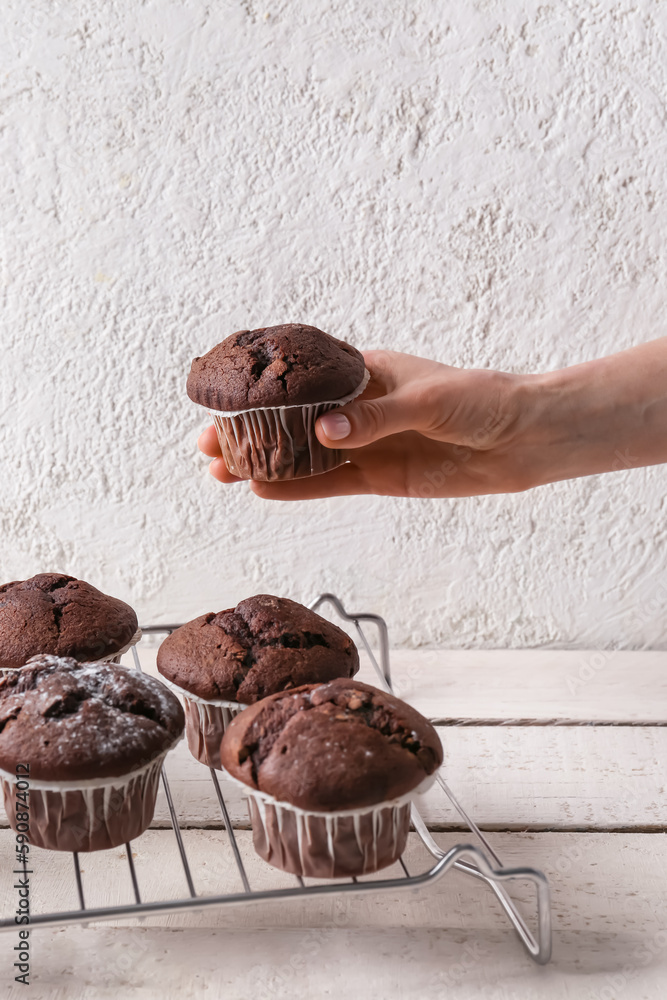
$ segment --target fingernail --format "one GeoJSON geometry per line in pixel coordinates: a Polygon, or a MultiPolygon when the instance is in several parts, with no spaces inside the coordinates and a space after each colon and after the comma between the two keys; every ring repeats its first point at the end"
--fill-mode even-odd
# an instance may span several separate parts
{"type": "Polygon", "coordinates": [[[325,435],[331,440],[339,440],[348,436],[351,430],[351,426],[350,422],[346,416],[339,414],[326,414],[320,418],[320,422],[325,435]]]}

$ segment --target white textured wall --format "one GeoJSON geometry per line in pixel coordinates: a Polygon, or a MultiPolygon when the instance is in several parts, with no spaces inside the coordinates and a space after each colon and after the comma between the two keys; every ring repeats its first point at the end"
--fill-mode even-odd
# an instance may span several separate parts
{"type": "Polygon", "coordinates": [[[408,644],[667,646],[665,467],[565,483],[517,496],[448,501],[353,498],[294,505],[261,502],[244,487],[223,488],[209,477],[194,441],[206,418],[184,395],[188,362],[236,329],[296,320],[317,325],[363,348],[386,346],[465,365],[536,371],[589,359],[664,334],[667,302],[667,7],[659,2],[510,3],[365,0],[233,0],[173,2],[4,0],[1,30],[0,119],[2,354],[0,367],[2,579],[62,568],[135,603],[143,620],[186,618],[264,589],[300,598],[331,587],[358,607],[385,613],[396,641],[408,644]]]}

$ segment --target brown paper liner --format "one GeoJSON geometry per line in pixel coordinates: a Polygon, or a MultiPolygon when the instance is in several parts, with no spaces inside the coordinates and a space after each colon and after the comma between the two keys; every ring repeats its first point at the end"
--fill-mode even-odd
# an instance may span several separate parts
{"type": "Polygon", "coordinates": [[[231,474],[245,480],[271,481],[290,480],[325,473],[345,463],[346,459],[344,450],[324,448],[315,435],[315,424],[319,416],[356,398],[366,386],[370,377],[367,371],[361,384],[354,392],[338,400],[300,406],[268,407],[233,412],[209,411],[214,421],[223,458],[231,474]]]}
{"type": "Polygon", "coordinates": [[[268,863],[292,874],[319,879],[358,876],[375,872],[396,862],[405,848],[410,825],[411,798],[405,796],[393,802],[386,802],[362,809],[328,813],[310,813],[252,790],[244,785],[247,794],[255,850],[268,863]]]}
{"type": "Polygon", "coordinates": [[[114,848],[137,838],[147,829],[153,818],[161,768],[167,753],[163,753],[148,765],[136,771],[103,784],[92,784],[75,787],[73,783],[43,782],[35,783],[28,779],[19,779],[29,783],[28,831],[24,829],[26,824],[17,821],[16,812],[26,811],[24,805],[16,800],[16,782],[8,775],[0,774],[4,803],[10,826],[15,832],[25,832],[31,845],[52,850],[76,852],[87,852],[114,848]]]}
{"type": "Polygon", "coordinates": [[[128,643],[117,652],[108,657],[103,658],[91,662],[106,662],[121,663],[121,657],[131,649],[135,645],[139,642],[142,637],[142,632],[140,628],[138,628],[128,643]]]}
{"type": "Polygon", "coordinates": [[[225,731],[231,720],[247,706],[240,705],[236,708],[193,700],[183,692],[186,727],[186,735],[188,747],[193,756],[206,766],[221,770],[220,753],[220,744],[225,731]]]}

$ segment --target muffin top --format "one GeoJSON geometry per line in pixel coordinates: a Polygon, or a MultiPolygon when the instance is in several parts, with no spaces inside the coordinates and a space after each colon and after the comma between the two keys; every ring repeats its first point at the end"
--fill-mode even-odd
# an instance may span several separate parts
{"type": "Polygon", "coordinates": [[[302,605],[288,599],[267,595],[258,595],[242,601],[233,609],[202,615],[174,631],[161,645],[157,657],[158,670],[170,681],[201,699],[229,700],[250,704],[274,692],[293,688],[308,682],[322,682],[338,677],[351,677],[358,671],[359,659],[355,644],[344,631],[302,605]]]}
{"type": "Polygon", "coordinates": [[[305,810],[330,811],[360,808],[396,798],[414,789],[442,764],[442,747],[434,727],[418,712],[394,696],[361,682],[339,679],[320,685],[310,684],[291,691],[274,694],[245,710],[233,719],[223,736],[220,752],[221,764],[231,775],[253,788],[305,810]]]}
{"type": "Polygon", "coordinates": [[[145,765],[176,742],[184,731],[184,715],[179,700],[158,680],[117,664],[109,663],[80,663],[72,658],[34,657],[23,669],[0,678],[0,768],[14,775],[17,763],[29,763],[29,779],[39,781],[73,781],[120,776],[145,765]]]}
{"type": "Polygon", "coordinates": [[[128,643],[137,629],[137,616],[131,607],[122,601],[104,594],[88,583],[63,574],[43,573],[24,581],[16,581],[0,586],[0,667],[20,667],[33,655],[43,653],[74,657],[79,660],[94,660],[113,655],[128,643]]]}
{"type": "Polygon", "coordinates": [[[250,409],[256,407],[275,407],[332,401],[346,396],[361,384],[365,370],[364,358],[357,349],[313,327],[297,324],[284,325],[236,332],[203,356],[194,359],[187,382],[187,393],[193,401],[213,409],[230,411],[250,409]]]}

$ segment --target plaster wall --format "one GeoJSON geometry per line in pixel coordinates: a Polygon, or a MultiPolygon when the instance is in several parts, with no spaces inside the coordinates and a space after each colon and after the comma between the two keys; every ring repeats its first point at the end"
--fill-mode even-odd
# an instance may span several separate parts
{"type": "Polygon", "coordinates": [[[1,268],[0,444],[4,470],[0,487],[0,578],[7,580],[62,568],[134,603],[143,622],[185,619],[263,590],[306,599],[322,589],[334,590],[355,607],[384,613],[399,645],[667,647],[667,468],[637,469],[542,488],[527,494],[453,501],[350,498],[291,505],[262,502],[243,487],[223,488],[209,477],[194,440],[207,421],[183,391],[190,360],[236,329],[296,320],[312,323],[363,348],[386,346],[467,366],[538,372],[592,358],[665,334],[667,303],[667,12],[660,2],[494,3],[284,0],[5,2],[0,27],[0,198],[1,268]]]}

